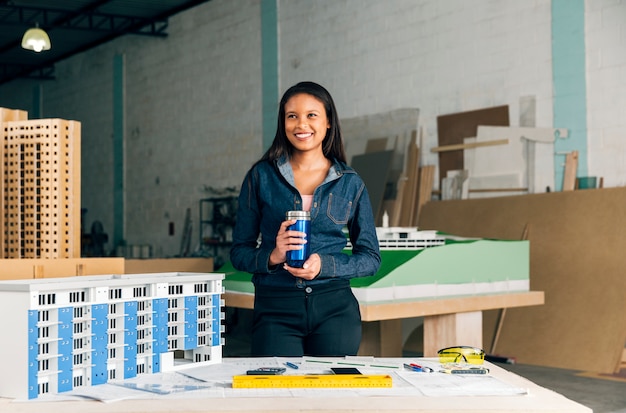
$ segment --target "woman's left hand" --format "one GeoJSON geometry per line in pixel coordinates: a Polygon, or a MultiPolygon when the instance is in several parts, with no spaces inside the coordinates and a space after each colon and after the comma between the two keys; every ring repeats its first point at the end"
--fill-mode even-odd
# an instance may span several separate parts
{"type": "Polygon", "coordinates": [[[321,259],[319,254],[311,254],[309,258],[305,262],[302,268],[292,267],[285,263],[284,268],[294,276],[300,278],[307,280],[312,280],[320,273],[321,269],[321,259]]]}

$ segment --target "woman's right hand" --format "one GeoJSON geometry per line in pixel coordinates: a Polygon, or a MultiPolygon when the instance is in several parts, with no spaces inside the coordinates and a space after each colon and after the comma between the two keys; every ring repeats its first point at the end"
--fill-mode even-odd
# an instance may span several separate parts
{"type": "Polygon", "coordinates": [[[297,231],[291,231],[287,229],[298,221],[294,219],[295,220],[287,220],[282,222],[276,237],[275,247],[269,258],[269,265],[272,266],[286,262],[286,255],[287,251],[301,249],[302,244],[306,243],[306,239],[303,239],[304,233],[297,231]]]}

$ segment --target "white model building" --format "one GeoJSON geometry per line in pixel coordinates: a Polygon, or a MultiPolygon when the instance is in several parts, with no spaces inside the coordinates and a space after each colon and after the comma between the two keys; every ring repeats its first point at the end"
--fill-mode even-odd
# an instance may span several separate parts
{"type": "MultiPolygon", "coordinates": [[[[445,245],[445,237],[432,230],[420,230],[416,227],[392,227],[385,226],[381,227],[377,227],[376,230],[380,250],[421,250],[426,248],[445,245]]],[[[349,239],[347,239],[346,249],[352,249],[352,245],[349,239]]]]}
{"type": "Polygon", "coordinates": [[[160,273],[156,274],[111,275],[5,281],[0,282],[0,328],[3,338],[0,342],[0,354],[5,355],[0,373],[0,396],[21,399],[35,399],[43,394],[69,391],[77,387],[96,385],[137,376],[204,364],[220,363],[222,358],[223,274],[191,273],[160,273]]]}
{"type": "Polygon", "coordinates": [[[388,227],[384,226],[376,228],[377,235],[379,242],[380,250],[409,249],[418,250],[431,247],[445,245],[445,237],[432,230],[426,231],[411,227],[388,227]]]}

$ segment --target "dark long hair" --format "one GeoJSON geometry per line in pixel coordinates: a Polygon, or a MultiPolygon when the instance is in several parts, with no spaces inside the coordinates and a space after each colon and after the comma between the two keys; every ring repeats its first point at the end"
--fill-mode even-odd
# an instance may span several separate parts
{"type": "Polygon", "coordinates": [[[285,105],[290,98],[299,94],[307,94],[314,97],[323,103],[330,126],[323,141],[322,145],[324,156],[330,159],[334,158],[339,161],[346,162],[346,156],[340,129],[339,119],[335,105],[331,95],[325,88],[318,84],[310,81],[305,81],[297,84],[291,87],[285,92],[280,101],[276,133],[273,141],[270,147],[262,157],[260,161],[269,160],[274,161],[285,155],[290,157],[293,151],[293,146],[286,137],[285,126],[285,105]]]}

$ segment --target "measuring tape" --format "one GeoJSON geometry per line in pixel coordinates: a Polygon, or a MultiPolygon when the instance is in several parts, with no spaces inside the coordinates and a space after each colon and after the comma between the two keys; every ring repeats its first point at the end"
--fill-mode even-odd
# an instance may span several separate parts
{"type": "Polygon", "coordinates": [[[326,388],[359,387],[363,388],[370,387],[392,387],[392,377],[388,375],[348,375],[341,374],[339,375],[242,375],[233,376],[233,388],[326,388]]]}

